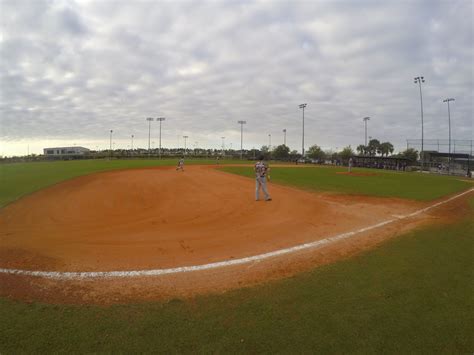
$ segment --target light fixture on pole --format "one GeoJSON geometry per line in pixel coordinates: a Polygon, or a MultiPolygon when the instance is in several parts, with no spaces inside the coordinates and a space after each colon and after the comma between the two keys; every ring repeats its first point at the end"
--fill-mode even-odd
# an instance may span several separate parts
{"type": "Polygon", "coordinates": [[[284,137],[284,144],[286,147],[286,134],[287,130],[285,129],[283,129],[284,137]]]}
{"type": "Polygon", "coordinates": [[[110,146],[109,153],[110,151],[109,156],[110,159],[112,155],[112,136],[113,130],[110,130],[110,146]]]}
{"type": "Polygon", "coordinates": [[[307,105],[306,103],[298,105],[300,106],[298,107],[303,110],[303,114],[302,129],[302,157],[304,157],[304,126],[305,128],[304,119],[304,110],[307,105]]]}
{"type": "Polygon", "coordinates": [[[132,133],[131,138],[131,149],[133,152],[133,146],[134,136],[132,133]]]}
{"type": "Polygon", "coordinates": [[[166,120],[165,119],[165,117],[159,117],[155,119],[160,122],[159,144],[159,159],[161,159],[161,151],[162,147],[161,142],[161,131],[162,121],[166,120]]]}
{"type": "Polygon", "coordinates": [[[145,119],[149,122],[149,131],[148,148],[148,152],[150,156],[150,146],[151,130],[151,122],[155,120],[153,119],[155,118],[149,117],[145,119]]]}
{"type": "Polygon", "coordinates": [[[243,157],[243,125],[246,124],[246,121],[240,120],[239,119],[238,124],[242,125],[241,126],[241,150],[240,159],[244,158],[243,157]]]}
{"type": "Polygon", "coordinates": [[[186,148],[187,138],[188,138],[190,137],[186,135],[184,136],[183,137],[185,141],[184,148],[184,153],[186,156],[186,148]]]}
{"type": "Polygon", "coordinates": [[[453,98],[448,98],[442,101],[445,102],[446,102],[448,106],[448,119],[449,137],[449,150],[448,167],[448,171],[450,174],[451,164],[451,134],[450,115],[450,107],[449,102],[451,101],[455,101],[455,99],[453,98]]]}
{"type": "Polygon", "coordinates": [[[269,140],[269,153],[271,150],[271,134],[268,134],[269,140]]]}
{"type": "Polygon", "coordinates": [[[224,143],[225,137],[221,137],[222,141],[222,156],[224,156],[224,143]]]}
{"type": "Polygon", "coordinates": [[[423,117],[423,106],[422,93],[421,84],[425,82],[425,81],[423,76],[419,76],[414,78],[414,82],[415,84],[419,84],[420,97],[421,111],[421,123],[422,127],[421,144],[421,155],[420,153],[421,159],[421,169],[423,172],[424,166],[424,136],[423,117]]]}

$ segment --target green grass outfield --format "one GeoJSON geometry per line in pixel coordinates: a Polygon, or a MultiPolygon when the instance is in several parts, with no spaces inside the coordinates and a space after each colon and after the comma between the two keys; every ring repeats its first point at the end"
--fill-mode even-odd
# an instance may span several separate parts
{"type": "MultiPolygon", "coordinates": [[[[459,177],[434,175],[411,172],[400,172],[372,169],[353,169],[353,172],[358,173],[375,174],[366,176],[339,174],[347,172],[347,168],[323,167],[316,166],[297,168],[280,167],[276,165],[271,168],[271,181],[277,183],[313,191],[327,191],[340,193],[390,197],[428,201],[468,189],[473,186],[470,182],[464,181],[459,177]]],[[[254,178],[253,167],[223,167],[224,171],[254,178]]]]}
{"type": "MultiPolygon", "coordinates": [[[[217,295],[200,296],[190,300],[175,299],[171,301],[121,305],[107,307],[30,304],[0,298],[0,353],[111,352],[129,353],[146,352],[175,353],[316,353],[356,352],[361,353],[472,353],[474,349],[474,283],[474,265],[472,260],[474,220],[474,198],[470,198],[471,213],[465,220],[452,225],[438,226],[414,231],[390,241],[375,249],[345,260],[287,279],[217,295]]],[[[366,177],[349,177],[335,174],[336,168],[314,168],[294,169],[275,167],[272,172],[272,180],[306,189],[403,197],[413,199],[431,199],[473,186],[454,178],[425,176],[413,173],[398,173],[369,170],[379,175],[367,177],[368,193],[358,187],[366,177]],[[396,188],[385,182],[398,179],[405,181],[396,188]],[[425,190],[420,197],[417,190],[409,187],[412,183],[425,190]]],[[[13,164],[0,166],[0,200],[3,205],[33,191],[69,178],[97,171],[164,164],[174,165],[176,161],[137,161],[95,161],[13,164]]],[[[233,172],[253,176],[250,168],[225,167],[233,172]]]]}
{"type": "Polygon", "coordinates": [[[474,199],[471,199],[471,217],[454,225],[415,231],[388,242],[376,249],[340,262],[322,267],[294,277],[220,295],[201,296],[190,300],[120,305],[106,307],[29,304],[0,298],[0,353],[79,353],[100,352],[133,353],[151,352],[156,353],[362,353],[472,353],[474,348],[474,269],[472,260],[474,219],[474,199]]]}

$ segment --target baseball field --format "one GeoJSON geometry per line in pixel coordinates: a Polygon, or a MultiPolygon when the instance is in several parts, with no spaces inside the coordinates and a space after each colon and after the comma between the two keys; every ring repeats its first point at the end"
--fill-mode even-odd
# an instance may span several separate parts
{"type": "Polygon", "coordinates": [[[255,201],[252,162],[187,160],[184,171],[175,171],[176,160],[93,160],[0,165],[0,313],[0,353],[32,352],[220,352],[362,352],[472,352],[474,325],[473,269],[474,193],[472,181],[456,177],[355,168],[350,175],[345,168],[272,164],[269,186],[272,202],[255,201]]]}

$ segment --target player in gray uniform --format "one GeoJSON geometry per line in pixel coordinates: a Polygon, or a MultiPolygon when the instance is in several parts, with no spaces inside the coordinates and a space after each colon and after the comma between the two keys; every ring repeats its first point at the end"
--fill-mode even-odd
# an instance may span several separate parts
{"type": "Polygon", "coordinates": [[[178,165],[176,169],[177,171],[179,170],[184,171],[184,158],[183,158],[179,160],[178,165]]]}
{"type": "Polygon", "coordinates": [[[270,170],[268,166],[264,164],[263,160],[263,156],[259,156],[259,160],[255,165],[255,169],[254,167],[256,178],[256,201],[260,200],[259,199],[259,192],[260,188],[262,188],[265,198],[266,201],[270,201],[272,200],[267,190],[266,183],[268,177],[269,179],[269,170],[270,170]]]}

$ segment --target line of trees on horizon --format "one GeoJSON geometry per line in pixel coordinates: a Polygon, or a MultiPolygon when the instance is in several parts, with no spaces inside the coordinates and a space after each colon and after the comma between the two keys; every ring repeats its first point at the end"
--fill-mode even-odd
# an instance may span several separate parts
{"type": "MultiPolygon", "coordinates": [[[[350,145],[345,147],[339,151],[331,150],[333,149],[324,150],[316,144],[309,147],[305,155],[305,159],[310,159],[314,161],[323,162],[327,160],[336,160],[348,162],[349,158],[356,155],[361,156],[400,157],[405,158],[412,162],[418,161],[418,151],[412,148],[406,150],[395,155],[391,155],[394,151],[393,143],[387,142],[381,142],[376,139],[371,139],[367,146],[363,145],[359,145],[355,152],[350,145]]],[[[233,158],[240,158],[240,149],[213,149],[191,148],[163,148],[161,150],[161,154],[164,158],[168,157],[182,156],[206,158],[218,157],[233,158]]],[[[303,158],[300,152],[291,149],[287,146],[283,144],[271,148],[265,145],[258,149],[243,149],[242,156],[246,159],[255,159],[262,155],[267,159],[294,161],[303,158]]],[[[92,150],[83,156],[78,156],[74,159],[86,159],[106,157],[123,158],[129,158],[134,157],[138,158],[155,157],[159,156],[159,148],[153,148],[149,150],[144,148],[137,148],[135,149],[119,149],[96,151],[92,150]]],[[[27,160],[43,160],[51,157],[41,155],[31,154],[29,156],[23,157],[0,157],[0,161],[6,162],[10,161],[27,160]]],[[[65,155],[62,159],[68,159],[65,155]]],[[[54,157],[60,159],[62,157],[54,157]]]]}
{"type": "MultiPolygon", "coordinates": [[[[350,145],[345,147],[340,151],[328,150],[324,150],[316,144],[311,146],[306,152],[305,157],[316,161],[337,160],[347,161],[352,157],[357,155],[362,156],[398,157],[407,159],[412,162],[416,162],[419,156],[418,151],[412,148],[409,148],[397,154],[393,155],[394,147],[392,143],[388,142],[381,142],[376,139],[371,139],[367,146],[363,145],[360,145],[356,148],[357,154],[350,145]]],[[[301,154],[296,151],[290,151],[289,147],[280,144],[270,151],[268,146],[263,146],[261,149],[262,154],[267,158],[281,160],[293,160],[301,158],[301,154]]]]}

